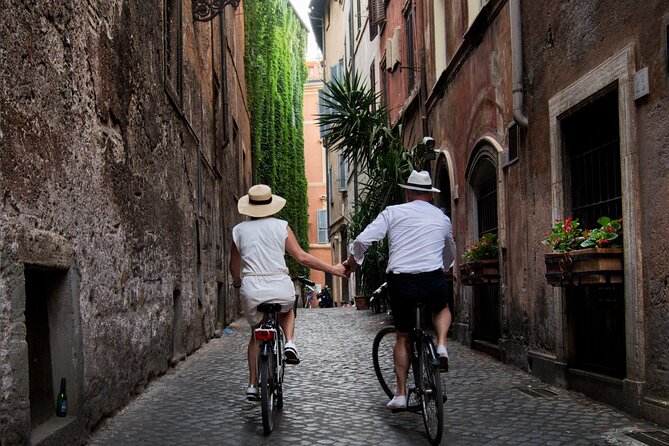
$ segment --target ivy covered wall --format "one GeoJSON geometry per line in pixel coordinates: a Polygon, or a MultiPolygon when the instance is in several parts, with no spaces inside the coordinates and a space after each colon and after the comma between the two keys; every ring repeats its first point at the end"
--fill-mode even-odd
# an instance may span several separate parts
{"type": "MultiPolygon", "coordinates": [[[[302,116],[303,98],[303,88],[307,75],[305,59],[306,43],[306,30],[287,0],[246,0],[244,4],[245,24],[245,66],[247,89],[251,115],[251,141],[254,160],[254,183],[268,184],[274,193],[286,198],[287,204],[277,217],[287,220],[303,249],[308,250],[307,185],[304,166],[303,120],[302,116]]],[[[289,257],[289,266],[293,275],[307,272],[289,257]]]]}

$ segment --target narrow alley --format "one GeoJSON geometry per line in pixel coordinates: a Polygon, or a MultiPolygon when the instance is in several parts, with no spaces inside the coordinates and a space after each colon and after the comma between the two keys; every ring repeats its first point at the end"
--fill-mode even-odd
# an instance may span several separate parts
{"type": "MultiPolygon", "coordinates": [[[[264,437],[259,404],[246,401],[244,394],[246,379],[245,351],[249,328],[242,318],[230,326],[232,332],[212,340],[165,375],[152,382],[144,393],[114,417],[103,423],[88,444],[92,446],[117,445],[384,445],[427,445],[420,415],[411,413],[391,414],[385,407],[386,399],[374,375],[371,358],[371,347],[375,333],[391,321],[386,315],[376,315],[353,308],[298,310],[297,337],[302,363],[286,370],[285,405],[270,436],[264,437]]],[[[451,340],[450,346],[451,372],[442,375],[449,400],[445,406],[445,434],[441,445],[642,445],[625,434],[660,430],[651,423],[634,419],[624,413],[593,401],[575,392],[548,386],[522,371],[451,340]]]]}

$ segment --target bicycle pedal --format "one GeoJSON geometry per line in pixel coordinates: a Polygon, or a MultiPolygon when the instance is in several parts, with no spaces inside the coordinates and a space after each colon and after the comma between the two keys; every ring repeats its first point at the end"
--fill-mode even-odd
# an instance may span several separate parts
{"type": "Polygon", "coordinates": [[[444,372],[448,372],[449,369],[448,358],[449,357],[441,356],[439,358],[439,371],[443,373],[444,372]]]}

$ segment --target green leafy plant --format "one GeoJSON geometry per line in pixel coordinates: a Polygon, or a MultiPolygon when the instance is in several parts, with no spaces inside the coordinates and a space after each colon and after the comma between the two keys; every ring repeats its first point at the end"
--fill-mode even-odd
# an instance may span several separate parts
{"type": "Polygon", "coordinates": [[[583,242],[579,245],[585,248],[594,247],[599,248],[620,247],[620,236],[622,233],[622,219],[617,219],[613,220],[604,216],[596,221],[602,226],[596,229],[583,231],[583,242]]]}
{"type": "Polygon", "coordinates": [[[571,251],[580,248],[581,244],[584,240],[583,231],[578,220],[571,217],[564,219],[557,219],[550,230],[544,233],[547,237],[542,243],[546,246],[550,247],[554,252],[559,253],[571,251]]]}
{"type": "MultiPolygon", "coordinates": [[[[423,166],[424,155],[417,146],[408,150],[403,143],[404,137],[402,124],[391,127],[388,110],[384,107],[375,107],[378,97],[361,79],[357,72],[347,72],[340,78],[333,78],[322,91],[322,100],[328,111],[319,115],[319,123],[325,130],[325,136],[329,149],[341,153],[357,170],[360,187],[355,211],[351,216],[347,229],[347,236],[352,240],[388,206],[404,202],[404,190],[397,184],[404,183],[415,166],[423,166]]],[[[357,271],[359,276],[357,293],[368,296],[384,281],[388,258],[388,244],[386,239],[370,246],[365,255],[365,260],[357,271]]]]}
{"type": "MultiPolygon", "coordinates": [[[[309,250],[308,236],[307,185],[304,162],[303,117],[302,118],[303,90],[307,72],[304,56],[306,51],[306,31],[299,18],[285,0],[249,0],[244,2],[245,38],[245,71],[250,115],[251,145],[254,162],[255,182],[269,185],[274,193],[286,198],[287,204],[277,216],[288,221],[302,249],[309,250]]],[[[287,255],[287,263],[292,276],[305,274],[309,271],[287,255]]]]}
{"type": "Polygon", "coordinates": [[[498,257],[499,248],[498,243],[497,234],[493,233],[488,233],[483,235],[480,239],[466,248],[464,253],[464,257],[467,262],[471,262],[480,260],[495,259],[498,257]]]}

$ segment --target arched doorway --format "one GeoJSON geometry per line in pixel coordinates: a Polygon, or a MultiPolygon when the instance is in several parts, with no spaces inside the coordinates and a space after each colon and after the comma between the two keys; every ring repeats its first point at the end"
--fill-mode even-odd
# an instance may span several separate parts
{"type": "MultiPolygon", "coordinates": [[[[491,233],[498,234],[498,228],[497,159],[495,150],[487,144],[479,148],[471,159],[466,173],[472,204],[471,208],[469,235],[472,240],[480,239],[483,235],[491,233]]],[[[500,287],[498,283],[478,284],[472,287],[472,336],[473,346],[498,356],[499,352],[498,346],[501,335],[500,287]]]]}

